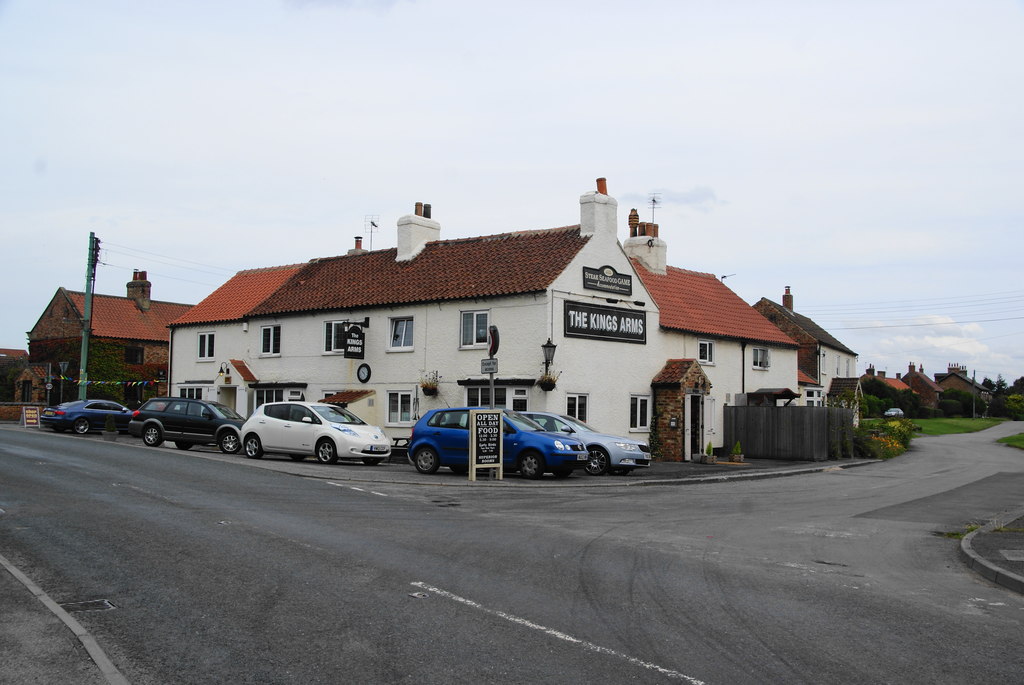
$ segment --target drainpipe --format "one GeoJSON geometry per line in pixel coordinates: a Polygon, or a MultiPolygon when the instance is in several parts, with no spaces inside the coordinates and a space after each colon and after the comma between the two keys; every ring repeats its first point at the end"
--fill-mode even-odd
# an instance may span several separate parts
{"type": "Polygon", "coordinates": [[[746,393],[745,382],[746,363],[745,360],[745,352],[747,344],[746,341],[741,341],[741,392],[745,394],[746,393]]]}

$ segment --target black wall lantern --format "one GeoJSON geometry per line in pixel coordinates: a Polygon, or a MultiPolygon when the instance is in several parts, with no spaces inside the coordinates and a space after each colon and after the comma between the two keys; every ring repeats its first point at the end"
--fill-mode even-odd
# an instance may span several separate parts
{"type": "Polygon", "coordinates": [[[550,338],[545,343],[541,345],[544,357],[545,369],[545,375],[548,375],[549,369],[554,357],[557,345],[552,342],[550,338]]]}

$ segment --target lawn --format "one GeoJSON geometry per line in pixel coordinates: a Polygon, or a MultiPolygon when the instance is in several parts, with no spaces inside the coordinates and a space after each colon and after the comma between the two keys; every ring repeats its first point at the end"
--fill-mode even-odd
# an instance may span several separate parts
{"type": "Polygon", "coordinates": [[[1020,449],[1024,449],[1024,434],[1018,434],[1018,435],[1006,437],[997,441],[1020,449]]]}
{"type": "Polygon", "coordinates": [[[920,433],[927,435],[940,435],[975,432],[989,428],[1004,421],[1006,419],[994,418],[942,418],[938,419],[913,419],[914,425],[921,428],[920,433]]]}

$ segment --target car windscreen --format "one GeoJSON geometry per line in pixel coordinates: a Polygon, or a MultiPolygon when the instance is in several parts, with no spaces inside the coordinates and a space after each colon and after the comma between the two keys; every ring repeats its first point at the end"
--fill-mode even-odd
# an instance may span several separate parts
{"type": "Polygon", "coordinates": [[[234,410],[227,406],[216,402],[208,402],[209,406],[213,408],[217,414],[218,412],[222,418],[237,420],[243,420],[245,419],[234,410]]]}
{"type": "Polygon", "coordinates": [[[518,431],[544,431],[543,427],[534,421],[514,411],[505,410],[504,414],[507,421],[513,425],[518,431]]]}
{"type": "Polygon", "coordinates": [[[310,408],[325,420],[332,423],[347,424],[364,424],[364,422],[353,414],[341,408],[328,405],[315,405],[310,408]]]}
{"type": "Polygon", "coordinates": [[[598,432],[592,427],[576,418],[566,415],[559,415],[560,419],[571,426],[578,431],[581,430],[587,432],[598,432]]]}

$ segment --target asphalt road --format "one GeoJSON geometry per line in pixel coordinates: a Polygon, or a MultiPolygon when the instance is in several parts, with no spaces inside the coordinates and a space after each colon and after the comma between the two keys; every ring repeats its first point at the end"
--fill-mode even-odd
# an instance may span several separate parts
{"type": "MultiPolygon", "coordinates": [[[[460,478],[421,478],[408,467],[325,466],[146,447],[16,429],[0,429],[0,553],[58,603],[108,600],[112,609],[73,613],[125,679],[133,683],[505,683],[509,682],[904,683],[1024,683],[1024,658],[1019,647],[1024,618],[1024,598],[978,578],[957,558],[957,542],[938,535],[1024,503],[1024,456],[992,441],[1024,430],[1018,423],[971,435],[921,439],[900,459],[869,466],[768,480],[637,488],[606,479],[572,479],[574,488],[553,481],[467,484],[460,478]]],[[[59,646],[67,683],[94,673],[85,651],[59,646]]],[[[0,617],[0,645],[26,646],[12,631],[29,606],[0,617]]],[[[46,626],[44,640],[63,640],[59,627],[46,626]]]]}

